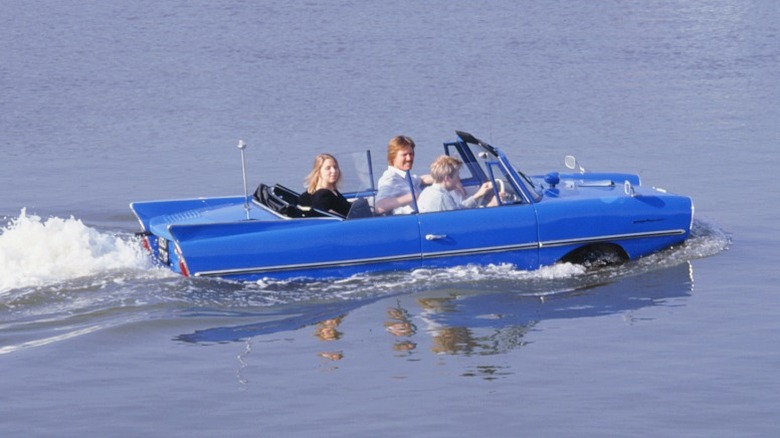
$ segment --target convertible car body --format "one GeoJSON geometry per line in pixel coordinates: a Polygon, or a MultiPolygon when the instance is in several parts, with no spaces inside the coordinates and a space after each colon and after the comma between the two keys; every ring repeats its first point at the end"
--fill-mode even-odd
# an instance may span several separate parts
{"type": "Polygon", "coordinates": [[[684,241],[689,236],[693,219],[692,199],[641,185],[638,175],[622,173],[592,173],[578,167],[573,157],[566,157],[570,172],[528,176],[514,167],[502,151],[464,132],[457,131],[457,141],[444,143],[444,152],[465,162],[460,177],[466,190],[473,192],[484,182],[493,181],[493,197],[498,205],[448,211],[382,216],[373,213],[375,191],[370,156],[364,161],[368,176],[361,188],[343,194],[354,203],[349,215],[342,217],[300,206],[298,193],[279,185],[260,185],[253,194],[244,196],[139,202],[130,204],[141,225],[144,245],[160,263],[185,276],[218,277],[241,280],[345,277],[359,273],[478,264],[511,264],[525,271],[560,262],[588,264],[617,263],[645,256],[684,241]]]}

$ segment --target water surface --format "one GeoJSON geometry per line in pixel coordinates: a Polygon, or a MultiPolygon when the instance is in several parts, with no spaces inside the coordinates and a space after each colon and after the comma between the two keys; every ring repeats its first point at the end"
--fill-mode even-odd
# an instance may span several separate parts
{"type": "Polygon", "coordinates": [[[780,135],[780,10],[772,1],[554,2],[412,2],[366,4],[359,2],[158,2],[135,0],[118,4],[41,1],[6,4],[0,22],[0,262],[0,391],[7,401],[0,419],[1,435],[207,436],[246,433],[255,435],[436,436],[775,436],[778,432],[780,341],[775,173],[780,135]],[[695,235],[686,245],[616,269],[593,273],[569,264],[526,273],[506,265],[359,276],[341,281],[236,283],[178,277],[152,266],[131,238],[138,226],[127,205],[140,200],[241,194],[242,186],[237,140],[246,140],[250,181],[300,187],[315,154],[371,149],[380,165],[388,138],[405,133],[418,143],[416,170],[422,172],[459,128],[501,147],[528,174],[562,169],[563,155],[575,154],[587,169],[637,172],[645,184],[692,196],[696,206],[695,235]]]}

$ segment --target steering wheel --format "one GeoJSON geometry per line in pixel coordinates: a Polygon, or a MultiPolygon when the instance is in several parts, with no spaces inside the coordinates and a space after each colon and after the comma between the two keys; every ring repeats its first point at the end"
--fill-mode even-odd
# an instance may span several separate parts
{"type": "Polygon", "coordinates": [[[516,203],[520,199],[515,191],[509,192],[506,191],[506,184],[503,180],[496,178],[495,180],[498,186],[499,190],[499,194],[501,197],[501,204],[512,203],[516,203]]]}
{"type": "Polygon", "coordinates": [[[505,184],[503,180],[496,178],[495,177],[495,181],[499,187],[498,193],[505,193],[505,184]]]}
{"type": "MultiPolygon", "coordinates": [[[[495,196],[495,190],[491,190],[488,194],[482,197],[479,201],[479,207],[485,207],[489,205],[492,200],[495,196]]],[[[505,192],[505,184],[503,180],[496,178],[495,177],[494,181],[498,188],[498,193],[500,194],[505,192]]]]}

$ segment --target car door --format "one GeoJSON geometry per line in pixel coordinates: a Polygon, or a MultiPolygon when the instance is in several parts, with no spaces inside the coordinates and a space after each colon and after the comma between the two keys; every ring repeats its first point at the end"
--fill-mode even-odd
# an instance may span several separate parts
{"type": "Polygon", "coordinates": [[[516,203],[491,207],[424,213],[417,214],[419,220],[422,263],[423,267],[447,267],[474,263],[482,265],[507,263],[515,265],[518,269],[534,269],[538,267],[538,239],[536,215],[532,204],[524,203],[516,203]]]}
{"type": "Polygon", "coordinates": [[[313,244],[324,244],[331,249],[330,258],[338,259],[341,266],[341,274],[350,274],[359,272],[378,271],[412,270],[420,267],[420,243],[419,230],[416,215],[413,214],[352,219],[339,223],[339,233],[329,236],[329,240],[323,242],[321,238],[313,239],[313,244]]]}

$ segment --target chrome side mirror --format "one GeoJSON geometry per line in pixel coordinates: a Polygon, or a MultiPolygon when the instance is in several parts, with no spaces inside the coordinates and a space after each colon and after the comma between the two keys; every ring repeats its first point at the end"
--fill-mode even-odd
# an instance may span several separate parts
{"type": "Polygon", "coordinates": [[[631,196],[631,197],[635,196],[635,191],[633,185],[627,180],[625,180],[624,185],[624,191],[627,196],[631,196]]]}
{"type": "Polygon", "coordinates": [[[567,155],[564,160],[565,166],[569,169],[573,170],[577,170],[581,173],[585,173],[585,169],[579,165],[576,159],[573,155],[567,155]]]}

